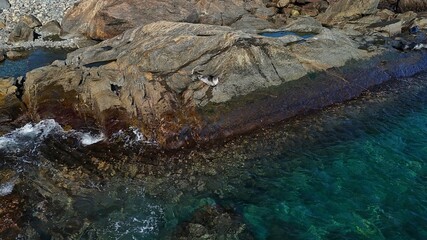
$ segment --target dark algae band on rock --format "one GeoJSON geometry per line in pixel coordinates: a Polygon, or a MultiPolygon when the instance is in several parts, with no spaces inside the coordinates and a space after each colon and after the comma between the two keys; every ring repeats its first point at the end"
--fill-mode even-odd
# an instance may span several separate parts
{"type": "Polygon", "coordinates": [[[302,28],[309,22],[311,28],[316,30],[317,35],[297,44],[287,38],[271,38],[236,30],[230,27],[186,23],[158,22],[130,30],[114,38],[104,41],[97,45],[81,49],[69,54],[63,66],[52,65],[29,72],[26,76],[23,100],[34,120],[53,118],[60,123],[77,129],[83,127],[100,127],[108,135],[130,126],[138,127],[146,137],[159,143],[161,147],[172,149],[236,135],[309,111],[354,98],[370,87],[393,78],[410,76],[427,69],[425,50],[402,52],[384,43],[372,51],[364,50],[361,43],[349,37],[340,30],[324,28],[312,18],[302,18],[296,25],[302,28]]]}
{"type": "Polygon", "coordinates": [[[369,60],[351,61],[344,67],[329,69],[323,72],[310,74],[296,81],[285,83],[279,86],[269,87],[229,101],[223,104],[215,104],[207,105],[203,110],[203,114],[210,124],[203,130],[201,136],[208,138],[222,138],[241,134],[268,124],[276,123],[291,117],[307,113],[313,110],[318,110],[330,105],[343,102],[356,97],[375,86],[390,80],[414,75],[427,70],[427,54],[423,52],[413,52],[409,53],[389,52],[369,60]]]}

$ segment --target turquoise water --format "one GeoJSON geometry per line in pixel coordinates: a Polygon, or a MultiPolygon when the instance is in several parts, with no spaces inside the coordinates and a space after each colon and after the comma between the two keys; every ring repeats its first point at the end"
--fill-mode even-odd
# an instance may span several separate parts
{"type": "MultiPolygon", "coordinates": [[[[408,79],[375,93],[368,94],[362,98],[308,117],[296,120],[286,125],[267,130],[231,143],[241,145],[236,149],[229,149],[239,163],[242,156],[247,158],[241,165],[223,169],[222,174],[207,179],[206,194],[218,204],[234,210],[241,215],[257,239],[427,239],[427,84],[425,75],[418,79],[408,79]]],[[[233,159],[223,160],[224,165],[233,159]]]]}
{"type": "MultiPolygon", "coordinates": [[[[279,239],[427,239],[427,74],[413,78],[396,80],[364,95],[358,99],[257,131],[225,143],[175,154],[161,154],[155,157],[147,157],[127,136],[122,143],[110,146],[102,142],[86,147],[78,143],[75,133],[66,135],[58,126],[27,129],[19,132],[22,139],[30,139],[29,151],[0,151],[4,166],[18,169],[23,183],[17,184],[14,190],[30,199],[24,221],[43,239],[59,236],[81,239],[177,239],[178,230],[196,218],[197,214],[207,206],[223,210],[233,216],[232,221],[245,227],[246,235],[230,235],[230,230],[215,221],[220,227],[207,227],[210,239],[252,239],[279,239]],[[112,165],[99,164],[103,160],[112,165]],[[39,129],[50,129],[54,134],[39,129]],[[23,137],[28,132],[38,133],[23,137]],[[45,208],[39,209],[41,202],[45,208]]],[[[0,138],[0,147],[12,137],[0,138]]],[[[20,138],[12,138],[15,144],[20,138]]]]}

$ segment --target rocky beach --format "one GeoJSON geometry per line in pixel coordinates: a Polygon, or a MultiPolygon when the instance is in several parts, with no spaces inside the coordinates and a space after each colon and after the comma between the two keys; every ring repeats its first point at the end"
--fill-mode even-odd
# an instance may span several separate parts
{"type": "Polygon", "coordinates": [[[208,0],[0,0],[0,48],[3,54],[0,72],[0,239],[395,239],[425,239],[426,190],[424,186],[427,167],[424,144],[426,140],[427,0],[252,0],[246,1],[208,0]]]}

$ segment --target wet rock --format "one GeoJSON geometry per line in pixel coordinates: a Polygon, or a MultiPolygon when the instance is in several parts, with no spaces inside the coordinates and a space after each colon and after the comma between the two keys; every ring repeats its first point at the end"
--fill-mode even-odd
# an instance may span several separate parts
{"type": "Polygon", "coordinates": [[[21,217],[23,216],[22,199],[16,194],[12,194],[5,196],[0,196],[0,238],[5,239],[16,239],[21,232],[20,223],[21,217]]]}
{"type": "MultiPolygon", "coordinates": [[[[0,79],[0,124],[6,127],[6,123],[10,123],[18,119],[24,113],[26,109],[22,102],[18,99],[17,94],[18,89],[14,84],[14,78],[9,78],[7,79],[0,79]]],[[[0,128],[0,132],[3,132],[1,126],[0,128]]]]}
{"type": "Polygon", "coordinates": [[[189,221],[181,224],[177,230],[174,237],[181,240],[188,239],[186,240],[195,239],[254,239],[254,237],[246,228],[245,224],[242,223],[240,218],[232,213],[226,211],[220,207],[212,206],[206,206],[197,210],[189,221]]]}
{"type": "Polygon", "coordinates": [[[412,27],[416,27],[420,29],[427,29],[427,18],[416,18],[411,26],[412,27]]]}
{"type": "Polygon", "coordinates": [[[100,1],[96,0],[83,0],[67,13],[62,23],[64,31],[72,33],[80,33],[94,39],[107,39],[115,36],[131,28],[148,24],[153,22],[165,20],[167,21],[201,23],[219,25],[230,25],[240,19],[251,11],[255,12],[259,8],[264,9],[265,6],[262,0],[253,0],[241,2],[216,0],[212,1],[203,0],[199,1],[191,0],[192,1],[182,0],[177,1],[167,0],[156,1],[150,0],[104,0],[100,1]]]}
{"type": "Polygon", "coordinates": [[[34,39],[34,32],[32,28],[31,28],[26,24],[21,22],[17,24],[10,34],[9,37],[8,41],[11,42],[31,41],[35,40],[34,39]]]}
{"type": "Polygon", "coordinates": [[[40,32],[45,36],[56,35],[60,35],[62,30],[60,25],[57,21],[53,20],[55,21],[51,21],[45,24],[41,27],[40,32]]]}
{"type": "Polygon", "coordinates": [[[18,51],[13,50],[6,52],[6,57],[11,60],[15,60],[24,58],[28,56],[29,55],[29,51],[18,51]]]}
{"type": "Polygon", "coordinates": [[[29,27],[33,29],[37,27],[43,26],[42,25],[42,24],[35,16],[31,15],[25,15],[21,17],[20,21],[25,24],[29,27]]]}
{"type": "Polygon", "coordinates": [[[397,17],[397,19],[401,20],[402,24],[402,29],[405,31],[409,31],[409,28],[413,25],[414,21],[417,17],[417,14],[415,12],[409,11],[402,14],[399,14],[397,17]]]}
{"type": "Polygon", "coordinates": [[[329,25],[333,25],[346,20],[358,18],[362,16],[372,14],[376,12],[380,0],[361,0],[357,1],[351,0],[341,0],[339,1],[333,1],[329,7],[326,12],[318,16],[318,19],[323,23],[329,25]]]}
{"type": "MultiPolygon", "coordinates": [[[[22,200],[19,195],[13,192],[13,188],[17,181],[17,177],[15,172],[9,169],[2,169],[0,172],[0,238],[9,239],[15,238],[20,232],[20,228],[18,225],[19,221],[23,214],[22,204],[22,200]]],[[[1,91],[0,96],[1,98],[1,91]]]]}

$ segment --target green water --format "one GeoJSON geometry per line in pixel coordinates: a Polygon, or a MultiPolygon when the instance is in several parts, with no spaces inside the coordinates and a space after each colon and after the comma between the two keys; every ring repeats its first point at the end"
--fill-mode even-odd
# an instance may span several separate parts
{"type": "Polygon", "coordinates": [[[243,216],[243,220],[258,239],[427,239],[427,85],[425,75],[417,79],[410,79],[404,83],[400,83],[346,104],[332,108],[304,119],[296,120],[284,126],[280,126],[236,141],[238,145],[246,144],[251,146],[240,146],[234,153],[236,158],[248,157],[240,166],[229,169],[225,168],[223,174],[209,179],[206,191],[216,203],[233,209],[243,216]],[[221,188],[221,194],[217,194],[217,187],[221,188]]]}
{"type": "Polygon", "coordinates": [[[4,163],[17,162],[23,179],[30,186],[17,186],[14,191],[20,192],[29,199],[26,220],[42,240],[60,236],[81,239],[175,239],[180,226],[193,221],[195,214],[206,206],[223,209],[235,217],[234,221],[245,226],[246,235],[230,235],[223,226],[203,236],[212,239],[252,239],[307,239],[427,239],[427,74],[413,78],[397,80],[367,93],[358,99],[257,131],[251,134],[217,145],[170,155],[166,153],[152,159],[138,153],[137,147],[128,144],[112,146],[96,145],[89,147],[77,146],[73,139],[64,136],[41,142],[37,153],[25,154],[3,154],[4,163]],[[92,163],[100,160],[110,161],[117,168],[103,166],[92,163]],[[79,177],[73,178],[66,172],[74,168],[79,177]],[[97,168],[107,169],[105,175],[96,175],[97,168]],[[42,211],[37,208],[42,201],[47,207],[42,211]],[[66,182],[60,187],[53,187],[59,181],[66,182]]]}

